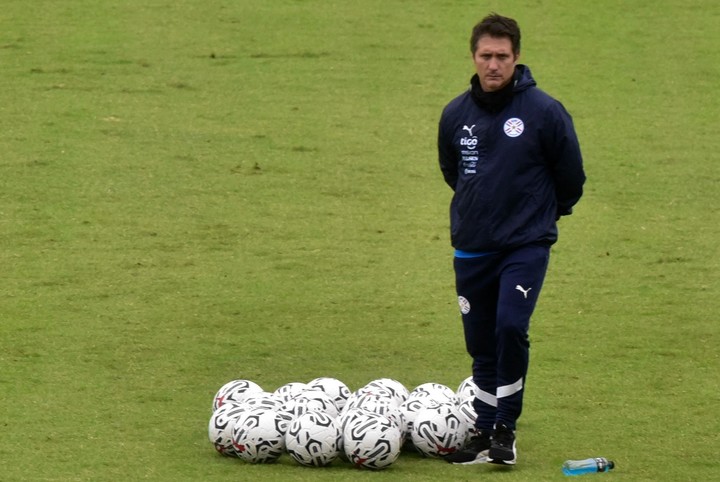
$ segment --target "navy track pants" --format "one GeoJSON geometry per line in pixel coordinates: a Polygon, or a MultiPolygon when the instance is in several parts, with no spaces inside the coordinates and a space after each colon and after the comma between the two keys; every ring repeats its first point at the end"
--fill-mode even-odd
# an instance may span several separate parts
{"type": "Polygon", "coordinates": [[[457,293],[462,316],[467,351],[473,359],[472,369],[473,379],[479,389],[473,404],[477,415],[476,429],[492,429],[496,422],[503,422],[513,430],[522,410],[523,397],[529,359],[529,343],[528,334],[530,318],[536,305],[548,266],[550,247],[543,245],[528,245],[510,251],[469,258],[454,257],[457,293]]]}

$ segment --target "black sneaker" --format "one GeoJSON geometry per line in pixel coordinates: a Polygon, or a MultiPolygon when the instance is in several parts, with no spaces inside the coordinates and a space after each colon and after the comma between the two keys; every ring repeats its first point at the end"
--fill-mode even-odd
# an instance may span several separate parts
{"type": "Polygon", "coordinates": [[[497,423],[491,441],[491,445],[488,454],[488,461],[495,464],[512,465],[516,464],[517,453],[516,448],[515,432],[502,423],[497,423]]]}
{"type": "Polygon", "coordinates": [[[455,464],[463,464],[467,465],[484,463],[488,462],[488,451],[491,445],[491,431],[480,431],[478,434],[472,437],[464,449],[458,451],[443,457],[447,462],[455,464]]]}

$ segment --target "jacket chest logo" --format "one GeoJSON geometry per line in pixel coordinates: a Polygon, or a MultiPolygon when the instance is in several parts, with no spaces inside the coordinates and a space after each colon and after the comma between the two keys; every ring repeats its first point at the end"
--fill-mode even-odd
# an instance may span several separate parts
{"type": "Polygon", "coordinates": [[[520,136],[524,130],[524,124],[522,120],[518,118],[509,118],[504,124],[503,129],[506,135],[512,138],[520,136]]]}
{"type": "Polygon", "coordinates": [[[473,126],[464,125],[462,129],[463,131],[467,131],[468,136],[460,138],[460,142],[461,146],[464,146],[470,149],[475,149],[478,143],[477,136],[473,135],[473,129],[475,128],[475,124],[471,125],[473,126]]]}
{"type": "Polygon", "coordinates": [[[475,124],[469,126],[464,124],[462,128],[463,134],[467,131],[467,135],[460,138],[461,154],[461,161],[460,166],[461,172],[467,175],[473,175],[477,173],[477,166],[479,158],[477,149],[478,143],[478,138],[473,132],[476,126],[475,124]]]}

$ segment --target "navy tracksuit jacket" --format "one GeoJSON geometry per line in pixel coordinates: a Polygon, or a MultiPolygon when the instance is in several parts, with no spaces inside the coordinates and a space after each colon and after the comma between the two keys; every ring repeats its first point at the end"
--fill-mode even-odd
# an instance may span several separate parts
{"type": "Polygon", "coordinates": [[[454,262],[458,299],[462,315],[467,350],[473,359],[473,378],[478,387],[475,403],[477,429],[490,429],[500,420],[514,430],[516,420],[520,416],[529,356],[528,325],[547,269],[550,245],[557,241],[557,219],[572,212],[573,205],[580,199],[585,178],[579,146],[570,115],[560,103],[538,88],[527,66],[517,64],[511,94],[506,103],[495,109],[489,109],[477,102],[470,90],[453,99],[444,109],[439,125],[438,146],[440,167],[446,182],[455,192],[450,206],[451,242],[456,251],[454,262]]]}

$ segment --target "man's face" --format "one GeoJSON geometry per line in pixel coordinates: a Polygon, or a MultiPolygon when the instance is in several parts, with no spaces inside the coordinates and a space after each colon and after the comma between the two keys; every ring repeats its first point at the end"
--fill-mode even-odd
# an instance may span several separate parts
{"type": "Polygon", "coordinates": [[[506,37],[493,37],[488,35],[484,35],[477,41],[477,47],[473,55],[473,59],[482,89],[487,92],[497,91],[506,85],[513,77],[515,66],[519,56],[517,56],[513,53],[511,40],[506,37]]]}

